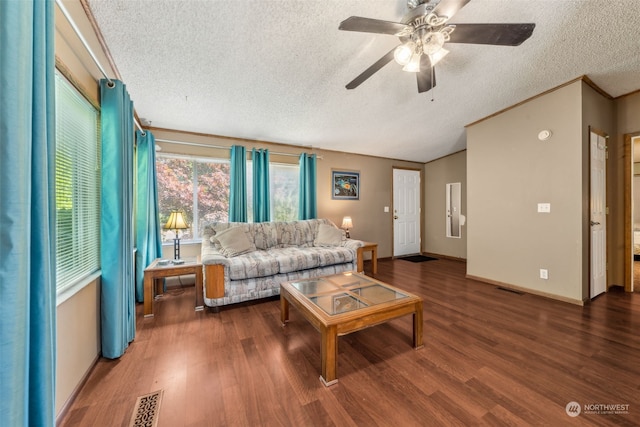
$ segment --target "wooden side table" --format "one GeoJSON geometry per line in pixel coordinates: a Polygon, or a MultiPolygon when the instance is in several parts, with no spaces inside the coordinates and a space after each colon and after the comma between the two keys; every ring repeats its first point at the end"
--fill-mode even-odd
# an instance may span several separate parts
{"type": "Polygon", "coordinates": [[[377,274],[377,250],[378,244],[373,242],[363,242],[364,246],[358,248],[357,253],[357,261],[358,263],[357,268],[357,272],[363,272],[364,270],[363,256],[364,252],[371,252],[372,270],[373,274],[377,274]]]}
{"type": "Polygon", "coordinates": [[[191,274],[195,274],[195,285],[196,289],[195,306],[195,310],[199,311],[203,310],[204,303],[203,298],[203,268],[199,258],[195,261],[185,261],[184,264],[175,264],[170,260],[167,265],[159,265],[160,258],[153,261],[144,271],[144,317],[154,317],[154,303],[157,296],[162,294],[163,278],[191,274]]]}

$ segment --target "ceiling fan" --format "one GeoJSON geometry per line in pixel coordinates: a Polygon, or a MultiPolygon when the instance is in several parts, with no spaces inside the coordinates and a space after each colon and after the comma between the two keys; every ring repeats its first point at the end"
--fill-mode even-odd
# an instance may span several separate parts
{"type": "Polygon", "coordinates": [[[356,88],[393,59],[399,64],[403,66],[403,70],[416,73],[419,93],[428,91],[436,85],[434,65],[449,52],[442,46],[446,43],[482,44],[508,46],[518,46],[531,36],[536,24],[531,23],[495,24],[447,24],[448,20],[471,0],[408,0],[409,11],[400,22],[395,22],[352,16],[341,22],[339,26],[339,30],[375,33],[397,36],[402,43],[394,48],[346,85],[347,90],[356,88]]]}

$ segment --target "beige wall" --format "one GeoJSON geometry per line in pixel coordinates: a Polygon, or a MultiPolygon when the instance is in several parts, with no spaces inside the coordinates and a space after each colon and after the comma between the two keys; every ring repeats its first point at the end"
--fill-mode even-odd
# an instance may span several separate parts
{"type": "MultiPolygon", "coordinates": [[[[392,198],[392,171],[394,167],[422,170],[424,164],[404,161],[315,149],[307,149],[281,144],[212,136],[162,129],[151,129],[156,139],[219,146],[244,145],[248,151],[254,148],[267,148],[274,152],[294,154],[297,156],[284,156],[270,155],[272,161],[284,162],[298,164],[297,155],[304,151],[314,153],[323,158],[317,161],[317,193],[318,217],[329,219],[340,227],[343,216],[351,216],[354,227],[350,230],[351,238],[378,242],[378,258],[392,256],[393,245],[392,198]],[[354,171],[360,172],[360,200],[332,200],[331,195],[331,170],[354,171]],[[387,205],[390,212],[383,212],[387,205]]],[[[229,158],[229,150],[170,143],[159,141],[158,145],[162,148],[162,153],[171,153],[214,156],[229,158]]],[[[165,247],[164,254],[170,254],[165,247]]]]}
{"type": "Polygon", "coordinates": [[[536,292],[578,302],[583,300],[583,247],[586,243],[582,234],[583,185],[582,83],[578,81],[536,98],[512,109],[468,127],[467,132],[467,195],[468,225],[467,271],[469,275],[530,290],[536,292]],[[537,134],[544,129],[552,130],[553,136],[549,141],[538,141],[537,134]],[[551,203],[551,214],[537,213],[537,203],[551,203]],[[539,270],[543,268],[549,270],[549,280],[539,279],[539,270]]]}
{"type": "MultiPolygon", "coordinates": [[[[589,297],[589,130],[593,129],[612,135],[615,131],[615,104],[580,79],[471,126],[467,129],[468,195],[468,274],[492,282],[501,283],[569,301],[580,302],[589,297]],[[536,134],[543,129],[551,130],[554,135],[547,141],[539,141],[536,134]],[[537,213],[537,203],[551,203],[551,214],[537,213]],[[548,269],[549,280],[539,279],[539,269],[548,269]]],[[[610,147],[608,167],[608,205],[610,209],[608,220],[608,285],[621,284],[623,269],[621,223],[618,219],[623,201],[620,189],[620,173],[610,158],[622,156],[619,147],[610,147]]]]}
{"type": "Polygon", "coordinates": [[[462,215],[467,215],[467,154],[466,150],[425,164],[424,169],[424,203],[425,219],[424,223],[425,235],[423,247],[424,252],[458,258],[467,259],[467,225],[462,226],[461,238],[446,238],[446,219],[445,215],[446,196],[445,189],[447,183],[461,182],[461,211],[462,215]]]}
{"type": "Polygon", "coordinates": [[[100,309],[100,283],[99,279],[89,284],[69,299],[57,306],[57,349],[58,347],[56,378],[56,415],[60,412],[99,356],[101,350],[100,325],[99,317],[100,309]]]}

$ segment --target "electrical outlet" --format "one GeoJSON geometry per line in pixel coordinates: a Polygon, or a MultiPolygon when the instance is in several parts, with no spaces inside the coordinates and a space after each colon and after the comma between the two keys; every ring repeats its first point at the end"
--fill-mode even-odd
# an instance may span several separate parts
{"type": "Polygon", "coordinates": [[[539,270],[540,274],[540,278],[546,280],[548,279],[548,270],[546,269],[541,269],[539,270]]]}

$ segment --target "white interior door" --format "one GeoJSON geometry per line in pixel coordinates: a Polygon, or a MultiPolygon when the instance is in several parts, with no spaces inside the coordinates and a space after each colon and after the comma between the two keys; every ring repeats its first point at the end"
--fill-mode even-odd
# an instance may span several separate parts
{"type": "Polygon", "coordinates": [[[420,171],[400,169],[393,169],[393,192],[394,236],[394,256],[399,256],[420,253],[420,171]]]}
{"type": "Polygon", "coordinates": [[[590,297],[593,298],[606,291],[606,265],[607,261],[606,252],[606,137],[591,131],[590,136],[590,230],[590,254],[591,258],[590,269],[590,297]]]}

